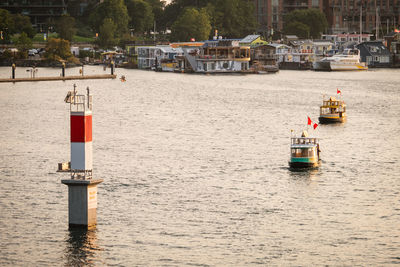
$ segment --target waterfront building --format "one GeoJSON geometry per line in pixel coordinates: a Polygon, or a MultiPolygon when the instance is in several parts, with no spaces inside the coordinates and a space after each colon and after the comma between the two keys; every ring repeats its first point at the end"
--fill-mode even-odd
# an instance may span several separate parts
{"type": "Polygon", "coordinates": [[[138,68],[141,69],[149,69],[155,65],[156,55],[156,46],[145,46],[141,47],[137,47],[138,57],[137,56],[138,68]]]}
{"type": "Polygon", "coordinates": [[[357,47],[360,51],[361,61],[367,63],[368,67],[390,67],[392,62],[391,61],[391,56],[390,52],[381,41],[371,41],[369,42],[364,42],[360,44],[357,45],[357,47]]]}
{"type": "Polygon", "coordinates": [[[313,43],[313,51],[316,57],[317,56],[322,56],[329,55],[330,52],[336,48],[334,44],[330,41],[326,40],[314,40],[313,43]]]}
{"type": "Polygon", "coordinates": [[[275,72],[279,70],[279,67],[277,59],[276,50],[276,46],[275,46],[268,44],[261,44],[263,45],[253,46],[251,48],[251,65],[258,73],[269,72],[275,72]]]}
{"type": "Polygon", "coordinates": [[[348,44],[354,44],[362,42],[367,42],[371,40],[372,34],[362,33],[364,34],[352,33],[341,33],[339,34],[323,34],[322,36],[322,40],[326,40],[332,42],[337,48],[344,47],[348,44]]]}
{"type": "Polygon", "coordinates": [[[378,36],[382,37],[383,35],[388,33],[390,29],[397,28],[400,23],[400,0],[364,0],[360,1],[352,0],[263,0],[253,0],[255,7],[255,16],[259,25],[258,32],[266,36],[270,36],[277,31],[282,31],[284,24],[284,16],[293,10],[302,9],[316,8],[322,11],[326,16],[328,23],[328,32],[334,34],[348,32],[360,32],[360,18],[361,16],[362,32],[375,33],[378,27],[378,36]]]}
{"type": "Polygon", "coordinates": [[[388,48],[392,58],[392,65],[395,67],[400,67],[400,32],[391,32],[391,33],[387,35],[384,37],[385,41],[385,46],[388,48]]]}
{"type": "Polygon", "coordinates": [[[25,15],[30,17],[31,22],[33,26],[39,30],[47,31],[44,25],[47,25],[48,21],[56,18],[67,13],[67,4],[65,0],[2,0],[0,3],[0,8],[5,9],[9,11],[14,14],[20,14],[25,15]]]}
{"type": "Polygon", "coordinates": [[[156,55],[155,70],[168,71],[173,72],[175,69],[177,65],[176,57],[178,56],[182,56],[183,55],[183,51],[181,47],[174,48],[168,45],[164,45],[162,46],[157,46],[156,49],[156,55]]]}
{"type": "Polygon", "coordinates": [[[251,46],[249,47],[264,45],[269,43],[263,40],[262,39],[260,35],[248,35],[239,42],[239,45],[242,46],[251,46]]]}
{"type": "Polygon", "coordinates": [[[144,46],[136,47],[137,51],[137,60],[139,69],[152,69],[168,71],[173,71],[175,68],[171,66],[176,64],[176,56],[182,56],[184,51],[179,47],[173,47],[169,45],[161,45],[157,46],[144,46]],[[167,62],[169,64],[163,64],[167,62]],[[162,66],[165,65],[165,68],[162,66]]]}
{"type": "Polygon", "coordinates": [[[286,61],[288,61],[288,55],[291,54],[292,49],[293,48],[285,44],[275,43],[271,43],[270,46],[274,48],[274,52],[276,56],[278,63],[286,61]]]}
{"type": "Polygon", "coordinates": [[[383,33],[388,32],[390,28],[397,27],[400,23],[400,0],[365,0],[361,1],[349,0],[348,1],[342,0],[326,0],[324,8],[324,12],[327,18],[331,33],[354,32],[360,32],[360,20],[362,25],[362,32],[376,33],[376,27],[378,24],[378,35],[382,37],[383,33]]]}
{"type": "Polygon", "coordinates": [[[184,55],[176,57],[178,61],[177,67],[177,71],[187,72],[208,73],[219,73],[242,72],[249,72],[250,52],[250,46],[240,46],[239,44],[242,39],[224,39],[220,38],[213,40],[205,41],[203,46],[199,47],[189,46],[188,47],[182,46],[182,48],[184,55]]]}

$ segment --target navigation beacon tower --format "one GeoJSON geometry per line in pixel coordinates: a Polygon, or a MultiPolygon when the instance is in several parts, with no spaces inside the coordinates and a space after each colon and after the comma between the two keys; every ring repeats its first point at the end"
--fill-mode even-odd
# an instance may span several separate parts
{"type": "Polygon", "coordinates": [[[68,193],[69,227],[92,227],[96,225],[97,221],[97,185],[104,181],[101,179],[92,179],[92,97],[89,92],[89,87],[86,95],[79,95],[76,90],[76,86],[74,83],[74,91],[69,91],[65,99],[65,103],[70,103],[70,129],[71,151],[70,174],[70,179],[65,179],[60,182],[68,186],[68,193]]]}

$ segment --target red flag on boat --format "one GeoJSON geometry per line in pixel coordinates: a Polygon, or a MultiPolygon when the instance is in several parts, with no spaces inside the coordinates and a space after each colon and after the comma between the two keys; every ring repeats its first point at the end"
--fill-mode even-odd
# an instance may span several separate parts
{"type": "Polygon", "coordinates": [[[312,119],[311,121],[310,117],[308,117],[308,125],[312,125],[312,119]]]}
{"type": "Polygon", "coordinates": [[[313,127],[315,130],[318,126],[318,124],[316,123],[314,123],[313,127]]]}
{"type": "Polygon", "coordinates": [[[337,87],[337,94],[341,94],[341,92],[337,87]]]}

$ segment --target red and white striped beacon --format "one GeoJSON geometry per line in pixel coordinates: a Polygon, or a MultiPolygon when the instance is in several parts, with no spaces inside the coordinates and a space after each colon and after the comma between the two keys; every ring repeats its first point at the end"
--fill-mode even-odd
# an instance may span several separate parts
{"type": "Polygon", "coordinates": [[[103,181],[102,179],[93,179],[92,134],[92,97],[89,92],[89,87],[86,95],[79,95],[76,90],[76,86],[74,83],[74,91],[69,91],[64,101],[70,104],[70,130],[71,154],[70,171],[71,175],[70,179],[62,180],[62,183],[68,185],[69,191],[69,226],[79,226],[90,227],[96,225],[97,221],[97,185],[103,181]]]}
{"type": "Polygon", "coordinates": [[[70,93],[72,97],[70,100],[70,127],[71,135],[70,133],[71,149],[71,178],[86,179],[92,179],[92,166],[93,162],[92,149],[92,97],[89,92],[89,88],[87,88],[87,95],[78,95],[76,92],[76,85],[74,85],[74,91],[70,93]]]}

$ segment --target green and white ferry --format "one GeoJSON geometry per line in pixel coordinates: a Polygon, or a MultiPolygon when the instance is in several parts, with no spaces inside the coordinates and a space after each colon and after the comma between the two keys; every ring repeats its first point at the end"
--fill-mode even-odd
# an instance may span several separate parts
{"type": "Polygon", "coordinates": [[[296,169],[299,168],[315,168],[319,167],[321,161],[320,159],[319,138],[309,137],[307,131],[303,131],[301,137],[291,137],[291,155],[289,163],[290,168],[296,169]]]}

